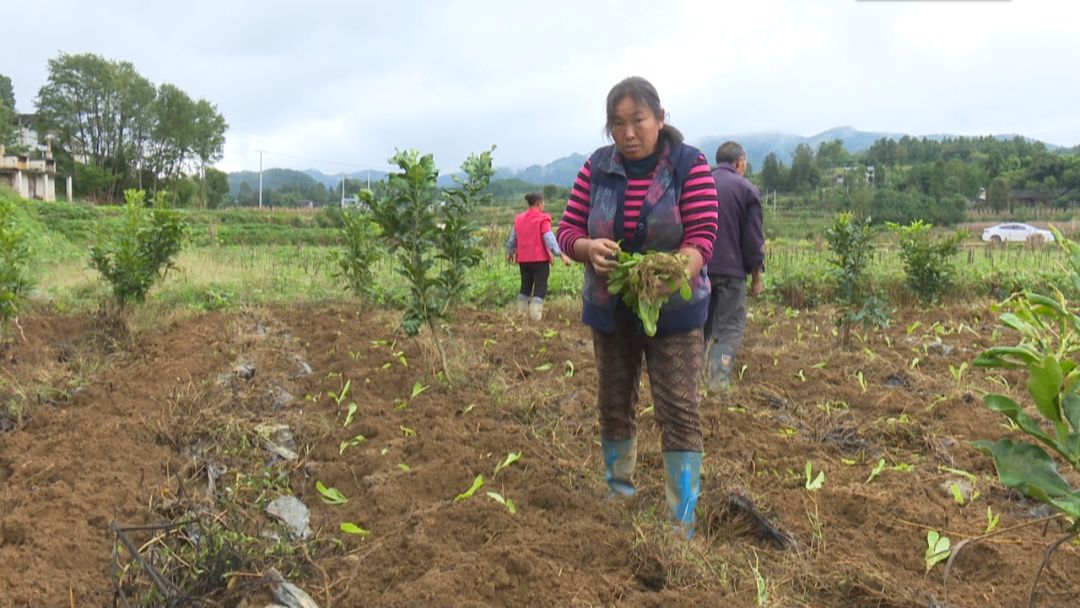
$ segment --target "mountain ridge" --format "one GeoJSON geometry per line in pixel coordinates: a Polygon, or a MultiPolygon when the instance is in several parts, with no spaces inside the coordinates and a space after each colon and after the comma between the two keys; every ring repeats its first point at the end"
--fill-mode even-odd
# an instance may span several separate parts
{"type": "MultiPolygon", "coordinates": [[[[796,148],[806,143],[816,150],[820,143],[840,139],[847,151],[853,153],[864,152],[876,141],[882,138],[900,139],[905,136],[938,140],[962,137],[979,137],[948,134],[937,134],[913,136],[898,132],[862,131],[850,126],[837,126],[809,136],[779,131],[753,132],[735,135],[709,135],[689,142],[703,151],[710,163],[714,160],[715,151],[720,144],[729,140],[737,141],[743,146],[752,167],[760,168],[767,154],[774,153],[784,164],[789,164],[796,148]]],[[[571,186],[588,155],[575,152],[543,164],[532,164],[520,169],[496,166],[493,180],[516,179],[539,185],[552,184],[565,187],[571,186]]],[[[269,171],[283,171],[301,175],[328,188],[340,187],[342,174],[326,174],[314,168],[301,171],[289,169],[271,169],[264,172],[264,188],[271,188],[266,178],[269,171]]],[[[257,187],[258,172],[250,171],[229,173],[230,189],[233,193],[241,181],[246,182],[253,188],[257,187]]],[[[382,171],[366,170],[345,174],[346,179],[362,181],[384,179],[388,173],[382,171]]],[[[453,174],[443,174],[438,177],[438,185],[442,187],[453,186],[453,174]]],[[[998,139],[1012,139],[1021,135],[1015,134],[989,135],[998,139]]],[[[1061,146],[1043,142],[1050,149],[1057,149],[1061,146]]],[[[294,175],[295,179],[307,181],[294,175]]]]}

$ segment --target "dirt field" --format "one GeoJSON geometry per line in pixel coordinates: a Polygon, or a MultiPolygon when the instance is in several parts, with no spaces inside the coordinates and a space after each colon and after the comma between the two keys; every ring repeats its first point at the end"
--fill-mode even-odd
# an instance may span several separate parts
{"type": "MultiPolygon", "coordinates": [[[[398,336],[394,316],[333,306],[180,316],[114,344],[101,337],[92,318],[40,313],[21,320],[23,333],[2,356],[0,431],[0,606],[180,605],[189,593],[192,605],[265,606],[270,596],[262,574],[272,565],[321,606],[753,606],[761,600],[773,606],[1024,606],[1045,546],[1063,534],[1060,519],[1011,531],[961,550],[944,585],[944,561],[925,574],[926,535],[931,527],[958,542],[983,534],[990,506],[1004,530],[1049,514],[998,484],[991,460],[966,444],[1008,432],[982,404],[981,389],[1024,386],[1019,372],[991,382],[983,371],[962,367],[989,343],[997,321],[986,306],[898,312],[890,329],[839,348],[828,312],[755,308],[741,357],[742,379],[729,396],[706,396],[702,405],[706,444],[697,538],[682,543],[664,525],[661,453],[646,388],[643,395],[636,499],[606,502],[593,402],[596,380],[589,335],[577,320],[577,304],[555,302],[542,324],[523,322],[502,311],[462,311],[447,344],[453,384],[439,381],[431,341],[398,336]],[[292,493],[310,508],[311,538],[293,542],[285,526],[263,512],[270,500],[292,493]],[[753,518],[732,505],[749,505],[795,543],[784,550],[762,540],[753,518]],[[316,481],[340,491],[347,503],[328,505],[316,490],[316,481]],[[805,465],[826,474],[820,491],[806,490],[805,465]],[[455,501],[480,473],[487,481],[471,498],[455,501]],[[113,521],[141,557],[118,546],[113,521]],[[339,530],[344,521],[370,532],[366,537],[339,530]],[[522,457],[493,475],[509,453],[522,457]],[[516,514],[486,494],[512,500],[516,514]],[[167,579],[155,588],[150,569],[167,579]],[[867,482],[881,458],[887,466],[867,482]],[[950,485],[968,497],[959,505],[950,485]]],[[[1042,575],[1039,606],[1076,606],[1080,591],[1078,546],[1065,544],[1042,575]]]]}

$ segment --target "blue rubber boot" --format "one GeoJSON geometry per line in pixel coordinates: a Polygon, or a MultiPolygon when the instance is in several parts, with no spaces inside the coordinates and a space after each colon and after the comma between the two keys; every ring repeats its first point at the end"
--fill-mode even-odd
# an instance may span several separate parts
{"type": "Polygon", "coordinates": [[[671,520],[685,532],[687,540],[693,537],[695,529],[695,510],[700,492],[700,473],[702,456],[701,452],[676,451],[663,453],[666,472],[665,489],[671,520]]]}
{"type": "Polygon", "coordinates": [[[605,466],[605,479],[611,491],[609,497],[629,497],[634,495],[635,491],[632,479],[632,475],[636,464],[636,437],[624,440],[609,440],[601,438],[602,453],[605,466]]]}

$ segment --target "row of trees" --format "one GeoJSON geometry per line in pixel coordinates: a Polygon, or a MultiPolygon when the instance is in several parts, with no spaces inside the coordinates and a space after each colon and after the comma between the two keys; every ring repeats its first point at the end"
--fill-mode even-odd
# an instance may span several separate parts
{"type": "Polygon", "coordinates": [[[9,146],[15,143],[16,121],[15,98],[11,79],[0,73],[0,145],[9,146]]]}
{"type": "Polygon", "coordinates": [[[862,153],[849,153],[840,140],[821,143],[816,150],[806,144],[800,145],[793,154],[789,166],[774,154],[768,154],[754,179],[763,189],[788,193],[806,193],[825,190],[842,190],[843,194],[831,198],[843,201],[852,191],[872,185],[877,190],[928,197],[932,204],[954,205],[957,198],[1000,211],[1010,207],[1018,199],[1043,205],[1065,205],[1080,199],[1080,155],[1051,151],[1042,143],[1029,141],[1019,137],[1003,140],[991,137],[933,139],[904,136],[899,139],[881,138],[862,153]]]}
{"type": "Polygon", "coordinates": [[[79,194],[101,200],[117,200],[124,189],[131,187],[147,187],[151,190],[170,189],[193,177],[198,186],[197,202],[205,206],[212,202],[207,187],[208,168],[222,157],[227,123],[214,104],[204,99],[194,99],[177,86],[168,83],[156,85],[136,71],[131,63],[106,59],[90,53],[72,55],[63,53],[48,62],[48,78],[37,94],[37,131],[52,142],[60,172],[74,175],[79,194]]]}

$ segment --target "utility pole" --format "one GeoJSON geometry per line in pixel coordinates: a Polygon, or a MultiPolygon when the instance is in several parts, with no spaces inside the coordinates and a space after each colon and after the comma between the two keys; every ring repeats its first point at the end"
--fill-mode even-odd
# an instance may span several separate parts
{"type": "Polygon", "coordinates": [[[263,150],[258,150],[260,156],[259,169],[259,187],[258,206],[261,210],[262,206],[262,201],[263,179],[263,150]]]}

